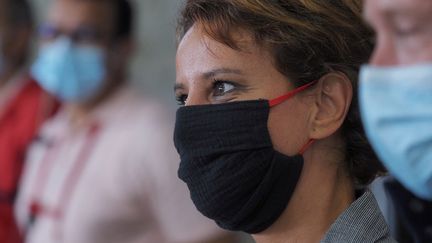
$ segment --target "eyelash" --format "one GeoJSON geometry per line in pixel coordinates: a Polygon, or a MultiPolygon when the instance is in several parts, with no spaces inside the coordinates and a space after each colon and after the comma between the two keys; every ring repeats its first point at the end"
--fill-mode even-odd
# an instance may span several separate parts
{"type": "Polygon", "coordinates": [[[180,95],[176,97],[177,105],[182,106],[184,106],[187,98],[189,96],[184,94],[183,94],[181,95],[180,95]]]}
{"type": "Polygon", "coordinates": [[[225,94],[235,91],[237,89],[239,85],[231,81],[216,79],[214,79],[212,85],[212,90],[214,91],[216,90],[218,85],[225,84],[227,84],[233,86],[233,89],[230,90],[223,93],[225,94]]]}
{"type": "MultiPolygon", "coordinates": [[[[223,93],[226,94],[236,91],[242,86],[234,82],[225,80],[215,79],[214,79],[212,83],[212,85],[211,89],[213,93],[217,88],[218,85],[223,84],[228,84],[233,86],[234,87],[230,90],[223,93]]],[[[187,94],[180,94],[180,95],[176,97],[177,104],[180,106],[184,106],[188,96],[187,94]]]]}

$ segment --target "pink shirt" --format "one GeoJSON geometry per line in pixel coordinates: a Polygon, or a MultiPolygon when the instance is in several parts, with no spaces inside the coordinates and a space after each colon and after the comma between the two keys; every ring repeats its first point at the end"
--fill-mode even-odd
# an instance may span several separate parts
{"type": "Polygon", "coordinates": [[[179,160],[172,141],[173,118],[164,114],[167,110],[151,100],[147,100],[129,90],[123,89],[93,112],[91,121],[79,129],[71,130],[67,112],[63,111],[44,125],[40,137],[30,149],[16,209],[16,214],[22,231],[28,229],[26,243],[105,243],[116,242],[127,243],[202,242],[223,232],[214,223],[200,215],[192,204],[186,186],[176,177],[179,160]],[[31,206],[34,201],[39,202],[39,212],[36,220],[28,227],[31,214],[31,206]],[[93,134],[89,132],[93,126],[98,127],[93,134]]]}

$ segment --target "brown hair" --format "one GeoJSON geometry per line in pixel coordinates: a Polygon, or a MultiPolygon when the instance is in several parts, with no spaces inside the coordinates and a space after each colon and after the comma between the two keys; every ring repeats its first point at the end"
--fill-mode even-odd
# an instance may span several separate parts
{"type": "MultiPolygon", "coordinates": [[[[205,31],[210,37],[236,50],[240,50],[232,35],[238,29],[245,30],[252,34],[256,43],[267,48],[273,56],[275,65],[278,71],[290,79],[297,87],[318,79],[328,73],[337,71],[345,73],[352,82],[355,94],[357,93],[357,77],[360,65],[367,61],[373,49],[373,32],[363,23],[361,15],[362,0],[333,0],[329,1],[317,0],[187,0],[180,16],[177,28],[178,42],[195,23],[201,23],[205,31]]],[[[386,171],[377,158],[366,138],[361,122],[357,98],[354,94],[350,110],[342,127],[341,131],[346,143],[345,159],[347,169],[357,186],[363,186],[370,183],[379,173],[386,171]]]]}

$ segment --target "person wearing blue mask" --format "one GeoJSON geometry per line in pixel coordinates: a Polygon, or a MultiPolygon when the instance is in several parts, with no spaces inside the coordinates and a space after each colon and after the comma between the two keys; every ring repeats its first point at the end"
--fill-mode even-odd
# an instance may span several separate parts
{"type": "Polygon", "coordinates": [[[362,68],[360,76],[360,101],[362,117],[368,137],[379,157],[397,181],[388,181],[385,185],[402,221],[402,226],[407,228],[411,238],[416,242],[432,242],[432,14],[432,1],[426,0],[396,0],[392,1],[378,0],[367,0],[365,7],[365,17],[376,31],[376,46],[369,64],[362,68]]]}
{"type": "Polygon", "coordinates": [[[41,86],[63,102],[64,106],[55,117],[44,124],[37,140],[30,148],[16,208],[16,214],[20,228],[26,235],[26,243],[81,243],[140,242],[144,243],[209,242],[231,242],[233,236],[219,229],[195,210],[185,187],[176,177],[176,172],[178,157],[172,145],[171,118],[164,114],[164,107],[149,96],[144,97],[136,92],[128,85],[126,72],[129,58],[132,53],[133,19],[132,7],[127,0],[57,0],[52,2],[47,19],[39,29],[40,47],[31,71],[41,86]]]}

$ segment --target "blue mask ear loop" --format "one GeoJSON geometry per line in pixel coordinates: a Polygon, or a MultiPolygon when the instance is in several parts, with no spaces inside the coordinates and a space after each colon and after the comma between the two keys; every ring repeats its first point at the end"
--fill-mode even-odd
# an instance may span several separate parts
{"type": "MultiPolygon", "coordinates": [[[[316,80],[309,83],[299,87],[283,95],[271,100],[269,100],[269,105],[270,107],[274,107],[280,104],[294,96],[299,93],[310,87],[318,82],[317,80],[316,80]]],[[[315,141],[314,139],[310,139],[300,150],[298,154],[303,155],[306,151],[315,141]]]]}

